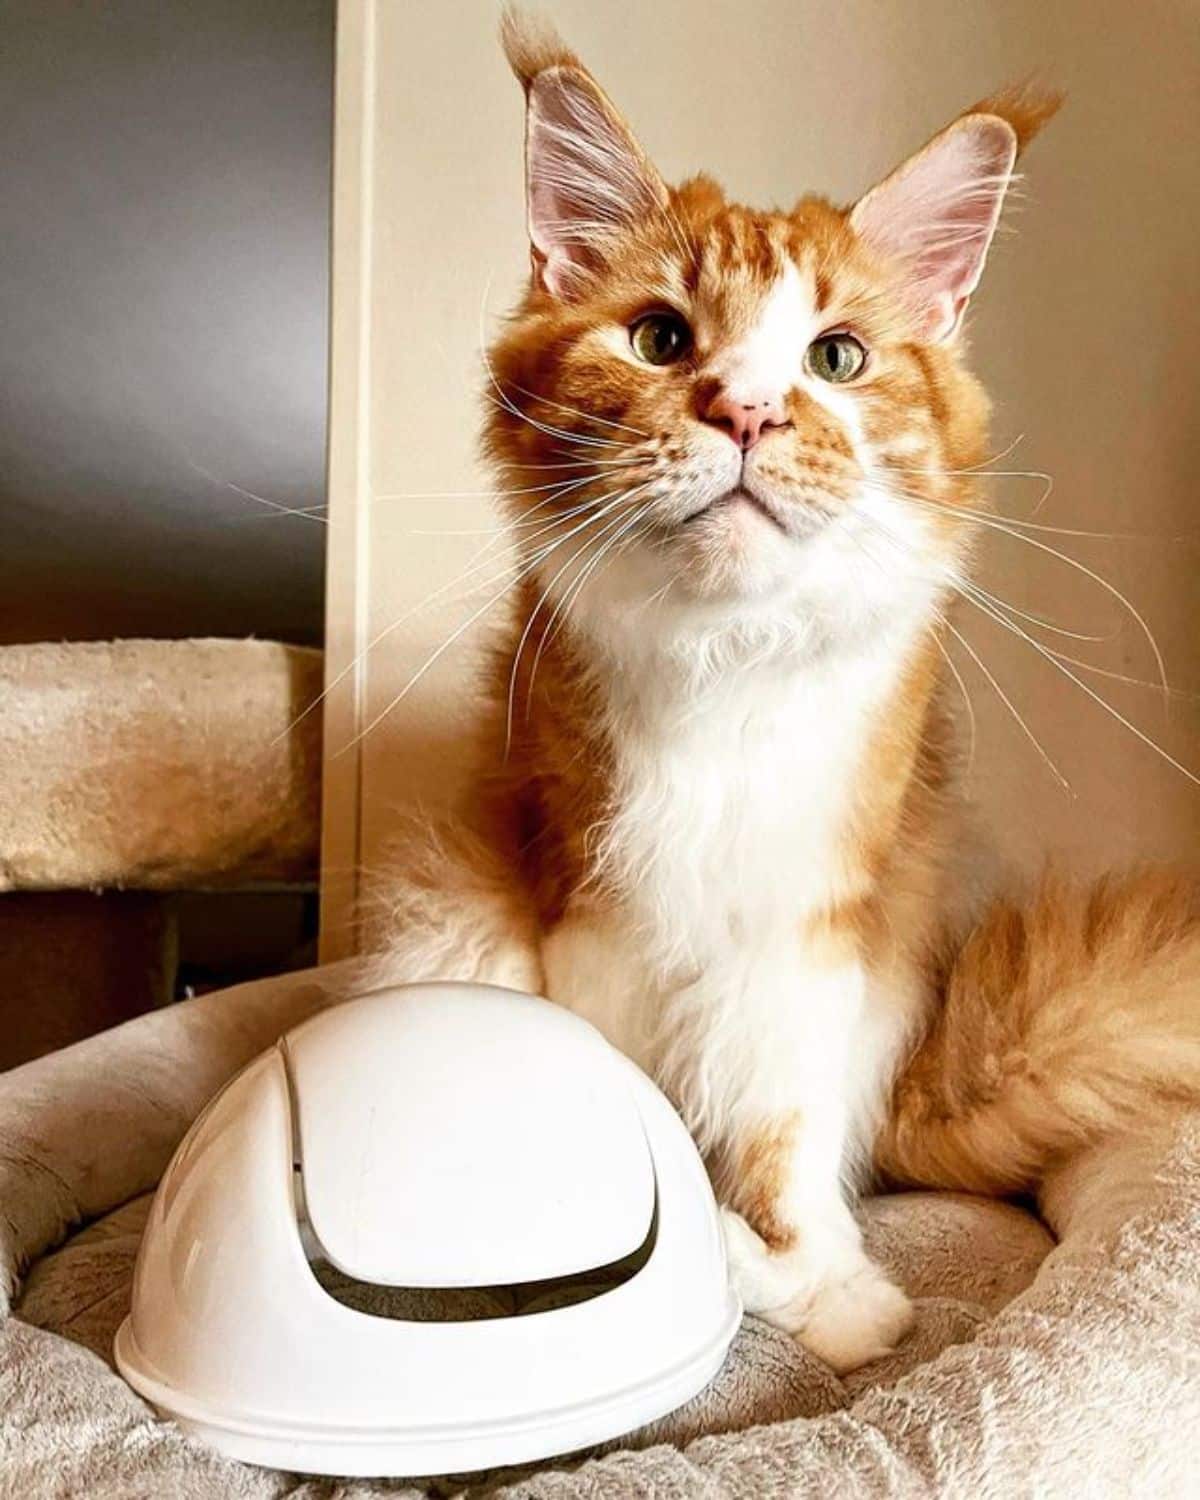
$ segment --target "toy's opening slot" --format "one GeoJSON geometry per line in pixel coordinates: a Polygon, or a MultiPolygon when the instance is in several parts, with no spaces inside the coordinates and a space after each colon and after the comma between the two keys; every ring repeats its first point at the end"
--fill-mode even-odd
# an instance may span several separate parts
{"type": "Polygon", "coordinates": [[[297,1223],[304,1251],[315,1280],[334,1301],[369,1316],[401,1321],[460,1322],[535,1315],[586,1302],[616,1290],[639,1273],[652,1255],[657,1235],[658,1216],[657,1197],[646,1238],[634,1251],[617,1261],[560,1276],[516,1284],[461,1287],[404,1287],[359,1280],[338,1269],[328,1258],[305,1211],[302,1172],[297,1165],[293,1173],[297,1223]]]}

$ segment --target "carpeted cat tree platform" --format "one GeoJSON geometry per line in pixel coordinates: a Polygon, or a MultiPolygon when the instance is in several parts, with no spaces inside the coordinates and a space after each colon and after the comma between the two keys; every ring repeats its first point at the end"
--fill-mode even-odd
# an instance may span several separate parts
{"type": "MultiPolygon", "coordinates": [[[[173,1496],[183,1500],[346,1500],[481,1491],[510,1500],[709,1496],[914,1497],[1193,1497],[1200,1488],[1200,1115],[1166,1115],[1154,1136],[1097,1149],[1051,1181],[1041,1211],[951,1194],[901,1194],[869,1200],[862,1215],[871,1248],[916,1299],[917,1329],[891,1358],[840,1380],[784,1335],[748,1319],[718,1380],[685,1409],[602,1452],[475,1480],[332,1482],[242,1466],[211,1453],[156,1416],[112,1371],[111,1337],[128,1308],[133,1264],[153,1185],[206,1097],[281,1032],[355,986],[354,962],[255,982],[162,1008],[0,1075],[0,1314],[0,1448],[0,1498],[173,1496]]],[[[315,668],[278,647],[174,642],[167,649],[93,648],[91,682],[51,648],[30,648],[20,671],[0,652],[0,745],[21,750],[22,794],[5,806],[1,858],[9,885],[60,880],[266,879],[316,857],[311,792],[318,747],[312,726],[277,737],[307,700],[315,668]],[[3,724],[21,675],[44,684],[39,711],[3,724]],[[233,683],[231,706],[206,714],[183,667],[187,661],[209,675],[209,699],[233,683]],[[66,828],[56,807],[79,814],[79,846],[44,831],[66,828]]]]}
{"type": "Polygon", "coordinates": [[[0,1069],[171,1001],[197,909],[212,913],[208,952],[218,973],[290,966],[288,952],[300,941],[297,892],[315,887],[318,863],[321,745],[321,712],[305,712],[322,692],[321,652],[251,639],[106,642],[0,647],[0,1069]],[[239,928],[255,962],[238,963],[226,940],[239,928]]]}
{"type": "Polygon", "coordinates": [[[320,714],[302,715],[321,694],[322,653],[272,642],[211,639],[13,646],[0,648],[0,891],[115,887],[159,890],[315,879],[319,830],[320,714]]]}

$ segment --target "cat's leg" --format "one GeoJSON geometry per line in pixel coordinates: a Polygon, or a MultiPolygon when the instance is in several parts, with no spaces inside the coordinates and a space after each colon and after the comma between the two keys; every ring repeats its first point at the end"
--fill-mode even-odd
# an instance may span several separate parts
{"type": "Polygon", "coordinates": [[[636,938],[636,926],[625,914],[576,901],[542,944],[546,995],[595,1026],[611,1043],[648,1073],[656,1072],[652,1050],[657,1028],[658,998],[636,938]]]}
{"type": "MultiPolygon", "coordinates": [[[[812,1219],[807,1242],[789,1247],[767,1244],[740,1213],[724,1207],[722,1217],[731,1273],[746,1311],[786,1331],[841,1375],[890,1353],[912,1327],[913,1313],[909,1299],[863,1251],[857,1235],[846,1235],[836,1247],[812,1244],[812,1219]]],[[[828,1204],[819,1208],[828,1223],[833,1217],[828,1204]]]]}
{"type": "Polygon", "coordinates": [[[539,926],[519,871],[495,847],[459,823],[412,818],[393,847],[387,870],[377,877],[367,909],[367,944],[373,953],[367,968],[371,985],[442,980],[475,981],[539,994],[543,988],[539,926]]]}
{"type": "Polygon", "coordinates": [[[546,994],[585,1017],[661,1084],[709,1158],[725,1216],[731,1268],[745,1307],[789,1331],[840,1371],[849,1370],[892,1349],[911,1324],[910,1304],[867,1257],[842,1184],[848,1132],[869,1135],[870,1081],[884,1073],[894,1038],[875,1024],[867,1006],[863,971],[855,954],[826,947],[802,953],[796,940],[737,946],[711,959],[692,982],[677,988],[659,986],[630,919],[619,912],[576,910],[545,941],[546,994]]]}
{"type": "Polygon", "coordinates": [[[742,1080],[714,1160],[717,1191],[723,1203],[731,1270],[747,1310],[788,1331],[840,1373],[848,1371],[889,1352],[912,1326],[909,1300],[865,1254],[844,1184],[848,1140],[867,1094],[863,1077],[882,1068],[881,1039],[866,1013],[865,979],[856,957],[847,956],[832,963],[806,960],[798,986],[794,969],[758,965],[746,1006],[755,1023],[731,1062],[742,1080]]]}

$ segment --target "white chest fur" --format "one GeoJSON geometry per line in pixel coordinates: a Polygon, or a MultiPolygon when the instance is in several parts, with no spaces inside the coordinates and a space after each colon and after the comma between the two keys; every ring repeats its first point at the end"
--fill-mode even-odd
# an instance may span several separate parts
{"type": "Polygon", "coordinates": [[[895,674],[886,657],[871,655],[830,665],[755,665],[686,700],[671,692],[669,678],[625,707],[618,740],[614,816],[594,847],[608,889],[619,892],[616,902],[580,902],[546,941],[543,958],[549,996],[587,1017],[670,1090],[700,1140],[725,1134],[742,1098],[764,1111],[785,1107],[797,1080],[790,1064],[774,1069],[771,1061],[825,1050],[821,1063],[837,1095],[865,1002],[865,980],[856,966],[832,976],[803,950],[803,917],[828,907],[841,893],[845,830],[870,730],[895,674]]]}
{"type": "Polygon", "coordinates": [[[626,730],[617,748],[616,813],[597,852],[611,883],[619,889],[661,971],[698,967],[732,942],[764,942],[781,923],[794,927],[805,914],[826,905],[837,883],[842,835],[878,689],[828,670],[768,670],[762,667],[731,675],[693,703],[678,703],[666,689],[626,730]]]}

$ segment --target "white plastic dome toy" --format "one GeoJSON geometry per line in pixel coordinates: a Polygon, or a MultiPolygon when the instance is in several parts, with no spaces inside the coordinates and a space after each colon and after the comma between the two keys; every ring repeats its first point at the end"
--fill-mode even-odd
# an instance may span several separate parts
{"type": "Polygon", "coordinates": [[[718,1372],[742,1313],[728,1280],[717,1209],[703,1165],[682,1122],[653,1083],[585,1022],[549,1002],[483,985],[429,984],[382,991],[325,1011],[296,1028],[229,1083],[195,1122],[161,1181],[139,1255],[131,1311],[115,1339],[117,1367],[136,1390],[189,1431],[234,1458],[289,1470],[327,1474],[414,1476],[473,1470],[565,1453],[622,1434],[679,1406],[718,1372]]]}

